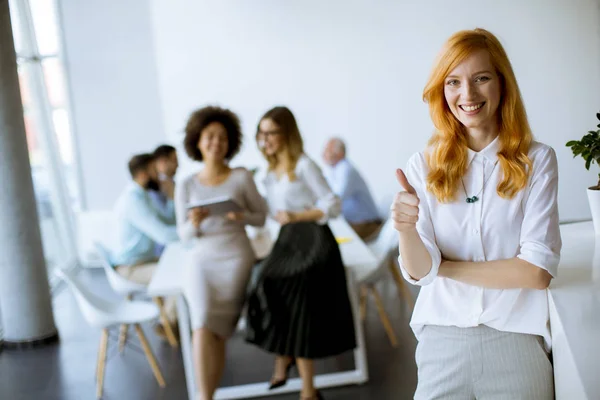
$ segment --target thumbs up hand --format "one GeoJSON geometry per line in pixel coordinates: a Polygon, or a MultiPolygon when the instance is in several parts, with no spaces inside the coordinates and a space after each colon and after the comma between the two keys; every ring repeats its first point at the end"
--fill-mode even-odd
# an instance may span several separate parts
{"type": "Polygon", "coordinates": [[[404,172],[400,169],[396,169],[396,175],[397,179],[404,191],[397,193],[391,206],[391,217],[394,223],[394,228],[400,232],[405,232],[415,230],[418,219],[419,206],[420,200],[416,193],[416,191],[409,183],[404,172]]]}

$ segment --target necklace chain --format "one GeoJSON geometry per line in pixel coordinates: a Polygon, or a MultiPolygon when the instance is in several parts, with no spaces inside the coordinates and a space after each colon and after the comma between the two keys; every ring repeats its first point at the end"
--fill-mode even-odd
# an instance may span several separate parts
{"type": "Polygon", "coordinates": [[[491,172],[487,179],[485,179],[481,189],[479,191],[476,195],[470,197],[468,196],[464,182],[464,181],[461,177],[461,181],[466,198],[466,202],[469,203],[474,203],[478,201],[479,199],[478,195],[479,196],[482,192],[487,183],[491,177],[497,165],[498,161],[497,160],[494,164],[491,172]]]}

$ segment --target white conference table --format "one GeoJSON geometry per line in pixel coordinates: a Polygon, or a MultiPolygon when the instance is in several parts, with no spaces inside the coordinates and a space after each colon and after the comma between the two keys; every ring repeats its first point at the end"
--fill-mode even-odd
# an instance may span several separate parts
{"type": "MultiPolygon", "coordinates": [[[[364,334],[358,311],[359,306],[358,291],[355,283],[371,273],[377,266],[377,260],[366,245],[356,234],[343,218],[329,220],[329,225],[335,236],[340,240],[340,250],[347,272],[348,289],[353,309],[357,347],[354,351],[355,369],[347,371],[315,375],[315,386],[321,388],[364,383],[368,381],[368,375],[364,334]]],[[[197,398],[192,359],[191,332],[188,307],[182,292],[182,273],[188,252],[194,241],[187,243],[178,242],[168,245],[163,254],[148,288],[148,295],[153,296],[178,296],[178,316],[181,346],[188,392],[190,400],[197,398]]],[[[268,391],[268,382],[264,382],[218,388],[214,399],[220,400],[267,396],[290,392],[299,392],[301,388],[301,378],[291,378],[285,386],[276,390],[268,391]]],[[[279,225],[269,220],[264,229],[247,228],[257,258],[264,258],[270,251],[274,240],[277,236],[279,225]]]]}
{"type": "Polygon", "coordinates": [[[560,227],[563,244],[557,277],[553,281],[549,289],[549,305],[555,385],[556,400],[591,400],[600,399],[600,381],[599,377],[600,363],[600,234],[595,234],[592,222],[565,224],[560,227]]]}

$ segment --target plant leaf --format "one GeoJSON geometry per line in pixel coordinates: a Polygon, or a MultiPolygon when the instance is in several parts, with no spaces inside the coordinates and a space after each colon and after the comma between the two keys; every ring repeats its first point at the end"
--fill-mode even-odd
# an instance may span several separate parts
{"type": "MultiPolygon", "coordinates": [[[[586,170],[590,169],[591,164],[596,164],[600,166],[600,130],[596,131],[589,131],[579,140],[571,140],[566,143],[565,146],[571,148],[574,158],[580,156],[584,159],[586,170]]],[[[600,111],[596,115],[599,121],[600,119],[600,111]]],[[[600,128],[600,124],[597,124],[598,128],[600,128]]]]}
{"type": "Polygon", "coordinates": [[[578,144],[577,144],[572,147],[572,151],[574,155],[575,156],[579,155],[583,152],[584,148],[584,147],[578,144]]]}
{"type": "MultiPolygon", "coordinates": [[[[581,156],[585,161],[586,159],[586,163],[590,160],[589,153],[589,151],[588,150],[584,150],[581,154],[581,156]]],[[[588,167],[587,167],[588,169],[590,168],[588,167]]]]}
{"type": "Polygon", "coordinates": [[[585,166],[586,169],[589,170],[592,159],[591,158],[587,158],[585,166]]]}

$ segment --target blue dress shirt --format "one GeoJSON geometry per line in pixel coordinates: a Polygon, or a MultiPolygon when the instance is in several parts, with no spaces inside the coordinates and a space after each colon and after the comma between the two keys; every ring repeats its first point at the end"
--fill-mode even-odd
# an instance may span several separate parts
{"type": "Polygon", "coordinates": [[[134,265],[156,259],[156,244],[165,244],[178,240],[176,226],[168,221],[163,215],[153,204],[148,192],[133,181],[125,190],[118,199],[115,210],[119,225],[118,232],[118,247],[114,253],[113,264],[118,265],[134,265]]]}
{"type": "Polygon", "coordinates": [[[381,219],[376,205],[365,181],[355,167],[345,159],[343,159],[334,166],[325,169],[325,176],[334,193],[342,199],[342,212],[346,220],[350,223],[362,223],[376,221],[381,219]]]}

